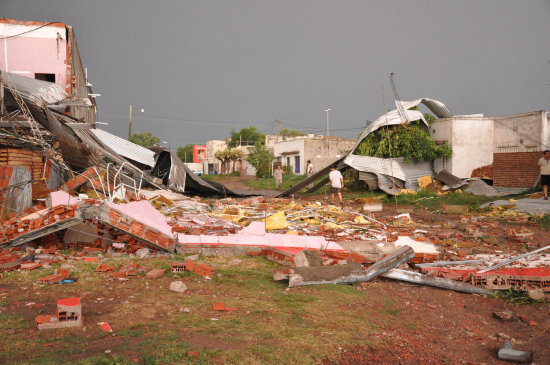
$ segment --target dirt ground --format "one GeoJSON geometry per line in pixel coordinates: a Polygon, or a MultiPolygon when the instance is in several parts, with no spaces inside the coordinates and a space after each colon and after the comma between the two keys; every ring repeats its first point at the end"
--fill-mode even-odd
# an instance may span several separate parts
{"type": "MultiPolygon", "coordinates": [[[[550,307],[548,303],[514,304],[512,300],[460,293],[423,286],[418,286],[379,278],[361,285],[345,286],[328,285],[287,289],[285,283],[272,281],[272,272],[279,266],[261,257],[225,258],[203,258],[216,269],[213,280],[206,280],[193,274],[168,274],[154,281],[139,275],[125,282],[105,280],[105,275],[94,272],[97,264],[79,261],[69,262],[78,281],[69,284],[37,285],[35,279],[46,274],[37,271],[5,273],[0,286],[0,363],[166,364],[201,363],[224,364],[229,363],[396,364],[509,364],[496,358],[496,354],[503,341],[510,340],[516,349],[532,351],[534,364],[550,364],[550,307]],[[37,315],[54,313],[57,299],[80,296],[83,304],[85,328],[38,331],[33,321],[37,315]],[[189,287],[185,294],[176,294],[167,289],[173,280],[181,280],[189,287]],[[233,313],[213,312],[212,305],[217,300],[239,309],[233,313]],[[497,318],[494,312],[511,311],[513,316],[507,320],[497,318]],[[98,324],[107,321],[115,333],[103,332],[98,324]],[[38,307],[27,306],[30,302],[40,303],[38,307]]],[[[507,228],[528,227],[534,234],[530,244],[534,248],[550,244],[549,230],[524,222],[484,217],[479,226],[488,232],[477,244],[454,247],[463,254],[506,252],[518,252],[524,243],[513,243],[508,239],[507,228]]],[[[464,235],[464,217],[412,207],[386,205],[376,218],[390,217],[403,210],[410,210],[413,221],[434,234],[442,234],[441,245],[448,245],[444,238],[464,235]]],[[[171,261],[184,258],[157,258],[140,260],[124,257],[106,259],[109,264],[118,266],[131,261],[153,268],[169,268],[171,261]]],[[[231,188],[247,188],[238,176],[223,182],[231,188]]],[[[306,202],[326,199],[321,195],[303,198],[306,202]]],[[[346,206],[356,210],[360,204],[346,199],[346,206]]]]}

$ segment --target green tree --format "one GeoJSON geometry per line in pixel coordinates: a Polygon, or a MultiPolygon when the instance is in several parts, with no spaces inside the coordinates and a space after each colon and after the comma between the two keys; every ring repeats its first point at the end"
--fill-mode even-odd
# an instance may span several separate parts
{"type": "Polygon", "coordinates": [[[271,163],[274,157],[265,146],[261,141],[258,141],[253,148],[249,148],[249,153],[246,159],[250,164],[256,168],[256,176],[261,178],[262,177],[270,177],[270,169],[271,163]]]}
{"type": "Polygon", "coordinates": [[[160,138],[157,137],[152,134],[152,132],[144,132],[140,133],[136,133],[132,135],[130,141],[141,146],[148,147],[156,146],[160,143],[160,138]]]}
{"type": "Polygon", "coordinates": [[[232,154],[230,149],[228,148],[227,148],[223,150],[219,150],[215,152],[214,157],[222,162],[222,169],[221,173],[227,173],[229,168],[228,164],[231,160],[232,154]]]}
{"type": "Polygon", "coordinates": [[[358,145],[354,153],[358,155],[384,158],[397,157],[404,157],[406,161],[412,161],[417,162],[429,160],[433,160],[440,157],[451,157],[452,153],[451,146],[447,145],[436,145],[434,141],[426,130],[421,126],[419,122],[414,122],[407,125],[399,125],[381,128],[370,134],[358,145]]]}
{"type": "Polygon", "coordinates": [[[254,146],[258,141],[265,145],[265,134],[258,131],[258,127],[254,126],[249,126],[251,127],[246,127],[237,132],[233,127],[231,130],[231,136],[228,145],[229,148],[236,148],[239,144],[245,146],[249,145],[254,146]]]}
{"type": "Polygon", "coordinates": [[[233,161],[233,170],[231,171],[235,171],[237,161],[243,161],[241,160],[245,157],[245,153],[242,150],[238,149],[235,149],[231,150],[230,160],[233,161]]]}
{"type": "Polygon", "coordinates": [[[177,149],[177,156],[184,162],[189,163],[193,162],[193,144],[186,144],[186,145],[177,149]]]}

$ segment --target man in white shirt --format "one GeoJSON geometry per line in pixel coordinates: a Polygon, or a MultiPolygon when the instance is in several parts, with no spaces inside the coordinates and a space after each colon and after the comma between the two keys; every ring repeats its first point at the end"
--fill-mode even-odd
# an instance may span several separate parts
{"type": "Polygon", "coordinates": [[[540,167],[541,180],[541,184],[543,188],[544,196],[544,200],[548,200],[548,187],[550,184],[550,150],[545,150],[542,157],[538,160],[538,164],[540,167]]]}
{"type": "Polygon", "coordinates": [[[341,173],[333,167],[331,167],[331,171],[329,174],[329,178],[331,185],[332,189],[331,194],[331,200],[334,201],[334,193],[336,192],[338,195],[340,205],[343,205],[342,195],[341,192],[343,185],[343,177],[341,173]]]}
{"type": "Polygon", "coordinates": [[[278,165],[276,170],[275,170],[273,174],[275,181],[277,190],[281,190],[280,189],[282,185],[283,175],[283,170],[281,169],[281,165],[278,165]]]}
{"type": "MultiPolygon", "coordinates": [[[[313,174],[313,165],[310,160],[308,160],[306,170],[307,178],[311,177],[313,174]]],[[[309,188],[312,188],[313,186],[313,184],[311,184],[310,183],[309,188]]]]}

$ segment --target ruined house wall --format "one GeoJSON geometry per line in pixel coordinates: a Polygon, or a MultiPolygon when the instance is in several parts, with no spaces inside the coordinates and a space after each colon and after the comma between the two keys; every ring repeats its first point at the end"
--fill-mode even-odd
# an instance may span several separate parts
{"type": "Polygon", "coordinates": [[[352,150],[356,143],[356,140],[341,139],[336,137],[327,137],[329,138],[313,139],[309,139],[305,140],[305,152],[304,157],[301,162],[302,166],[301,173],[305,173],[305,169],[307,160],[311,160],[314,167],[314,172],[322,169],[345,155],[352,150]]]}
{"type": "Polygon", "coordinates": [[[432,122],[430,132],[434,140],[450,142],[453,151],[450,161],[440,159],[436,160],[435,167],[435,171],[438,172],[444,168],[454,175],[460,178],[465,178],[470,177],[473,170],[479,167],[491,164],[493,160],[493,144],[494,136],[493,119],[489,118],[473,116],[466,116],[462,117],[457,117],[441,119],[432,122]]]}
{"type": "Polygon", "coordinates": [[[535,112],[499,117],[494,117],[495,123],[495,137],[494,153],[513,152],[532,152],[541,150],[541,145],[546,144],[547,136],[547,128],[544,127],[547,123],[546,111],[539,111],[535,112]]]}
{"type": "Polygon", "coordinates": [[[7,38],[0,49],[0,69],[6,71],[28,77],[35,78],[36,73],[55,74],[55,82],[62,87],[66,87],[67,79],[66,70],[67,36],[64,23],[56,23],[37,29],[36,28],[48,23],[34,22],[24,22],[11,19],[2,19],[0,22],[0,33],[4,36],[10,36],[20,34],[16,37],[7,38]],[[29,33],[22,34],[24,31],[29,33]]]}

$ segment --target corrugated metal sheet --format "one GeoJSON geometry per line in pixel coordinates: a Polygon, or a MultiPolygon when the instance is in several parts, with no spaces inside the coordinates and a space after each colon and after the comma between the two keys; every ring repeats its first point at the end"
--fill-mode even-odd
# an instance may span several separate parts
{"type": "Polygon", "coordinates": [[[133,143],[122,138],[100,129],[90,129],[89,131],[95,135],[99,140],[118,154],[127,158],[151,167],[151,168],[155,166],[154,152],[146,148],[133,143]]]}
{"type": "Polygon", "coordinates": [[[466,182],[447,171],[447,170],[444,169],[434,176],[434,179],[442,182],[448,186],[452,189],[456,189],[468,183],[466,182]]]}
{"type": "Polygon", "coordinates": [[[485,183],[483,180],[475,178],[470,180],[467,185],[463,190],[472,194],[476,195],[493,196],[497,196],[501,195],[495,188],[485,183]]]}
{"type": "MultiPolygon", "coordinates": [[[[389,194],[396,193],[392,186],[392,178],[401,180],[404,187],[408,189],[417,190],[418,186],[417,178],[433,174],[433,165],[431,161],[427,161],[418,163],[410,162],[406,162],[404,158],[384,159],[375,157],[354,155],[350,154],[344,159],[344,163],[359,171],[375,174],[378,178],[378,186],[389,194]]],[[[393,185],[400,185],[396,180],[393,185]]]]}
{"type": "Polygon", "coordinates": [[[8,77],[12,82],[23,99],[39,106],[42,99],[49,104],[55,104],[67,98],[67,94],[63,89],[63,88],[55,83],[39,80],[7,72],[2,71],[1,74],[3,78],[8,77]]]}

